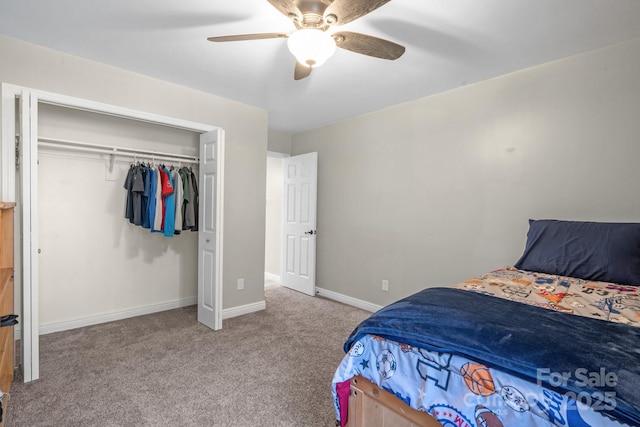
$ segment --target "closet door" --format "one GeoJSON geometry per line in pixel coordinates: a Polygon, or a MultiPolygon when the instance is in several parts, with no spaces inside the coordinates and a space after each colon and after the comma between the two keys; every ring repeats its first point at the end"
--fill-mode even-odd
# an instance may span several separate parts
{"type": "Polygon", "coordinates": [[[23,368],[23,374],[24,382],[28,382],[39,378],[39,327],[38,304],[38,254],[37,193],[38,173],[37,169],[38,97],[35,92],[26,89],[21,92],[20,100],[20,152],[22,204],[22,278],[23,284],[22,293],[21,361],[23,368]]]}
{"type": "Polygon", "coordinates": [[[198,252],[199,256],[198,287],[198,321],[215,330],[222,329],[222,264],[221,260],[222,236],[222,189],[220,163],[218,159],[222,158],[224,132],[219,130],[201,134],[200,139],[199,206],[199,239],[198,252]]]}

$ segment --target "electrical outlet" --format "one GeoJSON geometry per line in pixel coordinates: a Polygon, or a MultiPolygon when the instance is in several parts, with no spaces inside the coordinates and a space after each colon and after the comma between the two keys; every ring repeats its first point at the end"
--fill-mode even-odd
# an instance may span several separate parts
{"type": "Polygon", "coordinates": [[[387,280],[382,280],[382,290],[385,291],[389,291],[389,281],[387,280]]]}
{"type": "Polygon", "coordinates": [[[243,290],[244,288],[244,280],[245,279],[241,278],[237,280],[237,289],[239,290],[243,290]]]}

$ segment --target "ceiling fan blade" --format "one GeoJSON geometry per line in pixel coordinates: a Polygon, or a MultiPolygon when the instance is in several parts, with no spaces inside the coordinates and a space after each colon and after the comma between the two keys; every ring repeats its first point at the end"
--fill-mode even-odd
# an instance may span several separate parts
{"type": "Polygon", "coordinates": [[[311,74],[312,68],[312,67],[305,66],[296,61],[295,66],[294,74],[294,78],[295,80],[299,80],[303,79],[307,77],[311,74]]]}
{"type": "Polygon", "coordinates": [[[363,34],[351,32],[338,32],[333,35],[336,45],[341,48],[357,53],[383,59],[394,60],[403,55],[405,51],[405,47],[390,41],[363,34]]]}
{"type": "Polygon", "coordinates": [[[285,33],[258,33],[256,34],[252,34],[232,35],[226,36],[210,37],[206,39],[213,42],[222,42],[237,41],[254,40],[276,38],[287,38],[289,34],[285,33]]]}
{"type": "Polygon", "coordinates": [[[303,17],[301,11],[297,6],[295,1],[291,0],[268,0],[268,2],[281,12],[281,13],[295,21],[302,22],[303,17]]]}
{"type": "Polygon", "coordinates": [[[324,14],[325,20],[333,25],[342,25],[352,21],[365,15],[389,2],[391,0],[334,0],[327,8],[324,14]],[[329,16],[331,15],[335,16],[335,18],[329,16]]]}

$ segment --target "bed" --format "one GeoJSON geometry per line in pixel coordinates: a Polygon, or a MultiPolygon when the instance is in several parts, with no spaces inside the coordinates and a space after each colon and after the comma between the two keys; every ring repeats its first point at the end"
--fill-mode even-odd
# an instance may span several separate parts
{"type": "MultiPolygon", "coordinates": [[[[505,426],[566,426],[575,427],[640,426],[640,223],[605,223],[547,220],[530,220],[525,251],[514,267],[502,268],[447,288],[428,288],[383,308],[358,325],[344,344],[345,356],[337,369],[332,382],[337,424],[343,426],[362,415],[355,412],[354,395],[367,388],[380,395],[379,388],[403,412],[425,413],[442,426],[496,427],[505,426]]],[[[436,425],[424,420],[405,425],[436,425]]],[[[378,425],[393,425],[398,423],[381,421],[378,425]]],[[[390,406],[377,401],[376,408],[390,406]]]]}

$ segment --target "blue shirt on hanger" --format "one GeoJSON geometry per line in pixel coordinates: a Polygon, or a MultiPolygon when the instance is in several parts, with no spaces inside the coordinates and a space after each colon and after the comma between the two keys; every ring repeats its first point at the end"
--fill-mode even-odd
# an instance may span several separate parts
{"type": "MultiPolygon", "coordinates": [[[[175,196],[174,192],[172,192],[166,196],[165,201],[165,207],[164,228],[163,232],[166,237],[173,237],[175,229],[175,196]]],[[[165,172],[167,173],[169,182],[172,189],[174,185],[172,177],[170,170],[164,167],[165,172]]]]}
{"type": "Polygon", "coordinates": [[[141,226],[144,228],[150,228],[149,213],[149,207],[151,191],[151,169],[147,167],[143,167],[142,171],[144,179],[144,191],[142,195],[142,222],[141,226]]]}

